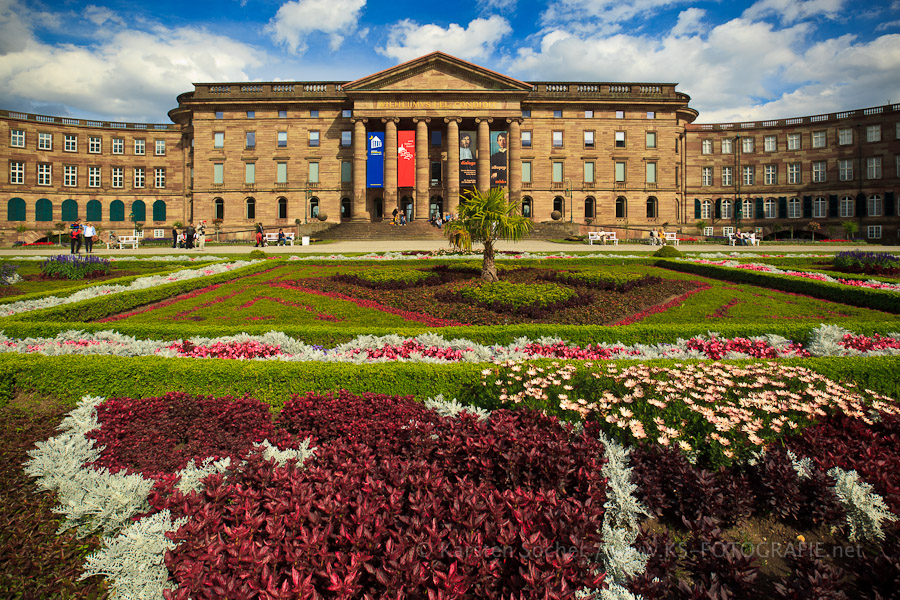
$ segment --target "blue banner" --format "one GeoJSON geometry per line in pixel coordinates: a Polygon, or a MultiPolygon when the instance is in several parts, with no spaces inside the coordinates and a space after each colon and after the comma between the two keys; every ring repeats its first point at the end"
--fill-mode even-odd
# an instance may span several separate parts
{"type": "Polygon", "coordinates": [[[384,188],[384,133],[380,132],[368,133],[367,154],[367,188],[384,188]]]}

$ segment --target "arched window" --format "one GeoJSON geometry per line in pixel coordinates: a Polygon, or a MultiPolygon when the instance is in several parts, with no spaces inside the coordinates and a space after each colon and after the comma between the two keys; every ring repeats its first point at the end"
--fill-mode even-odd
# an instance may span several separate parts
{"type": "Polygon", "coordinates": [[[595,199],[592,197],[587,197],[584,202],[584,216],[587,220],[588,218],[593,219],[595,216],[595,199]]]}
{"type": "Polygon", "coordinates": [[[848,195],[849,196],[843,196],[840,201],[840,217],[845,218],[854,216],[854,206],[855,202],[853,197],[848,195]]]}
{"type": "Polygon", "coordinates": [[[245,218],[251,220],[256,218],[256,202],[254,197],[247,197],[245,200],[245,218]]]}
{"type": "Polygon", "coordinates": [[[560,196],[556,196],[553,200],[553,211],[557,211],[561,213],[561,215],[565,216],[565,203],[564,199],[560,196]]]}
{"type": "Polygon", "coordinates": [[[627,201],[625,197],[621,196],[616,198],[615,206],[616,212],[616,219],[622,219],[627,218],[627,201]]]}
{"type": "Polygon", "coordinates": [[[722,199],[721,204],[721,219],[732,219],[732,203],[731,199],[722,199]]]}
{"type": "Polygon", "coordinates": [[[319,215],[319,199],[315,197],[310,199],[310,219],[317,219],[319,215]]]}
{"type": "Polygon", "coordinates": [[[646,218],[650,219],[654,219],[658,218],[658,201],[656,197],[650,197],[646,200],[646,218]]]}
{"type": "Polygon", "coordinates": [[[220,197],[216,197],[218,198],[214,198],[214,209],[215,219],[219,219],[224,220],[224,200],[220,197]]]}
{"type": "Polygon", "coordinates": [[[111,222],[125,222],[125,208],[124,203],[120,200],[115,200],[110,203],[109,211],[110,217],[111,222]]]}
{"type": "Polygon", "coordinates": [[[102,206],[101,201],[94,199],[88,201],[86,208],[86,220],[90,222],[97,222],[102,221],[102,206]]]}
{"type": "Polygon", "coordinates": [[[769,219],[773,219],[777,217],[777,204],[775,198],[767,198],[764,203],[764,218],[769,219]]]}
{"type": "Polygon", "coordinates": [[[701,207],[701,219],[710,219],[712,216],[712,204],[711,200],[702,200],[701,207]]]}
{"type": "Polygon", "coordinates": [[[882,196],[877,194],[873,194],[868,197],[868,216],[882,216],[883,212],[883,207],[882,196]]]}
{"type": "Polygon", "coordinates": [[[525,197],[522,199],[521,208],[522,216],[528,218],[532,218],[532,199],[529,197],[525,197]]]}
{"type": "Polygon", "coordinates": [[[41,198],[35,202],[35,221],[48,222],[53,220],[53,204],[49,199],[41,198]]]}
{"type": "Polygon", "coordinates": [[[288,211],[288,203],[287,198],[283,197],[279,197],[277,200],[277,219],[287,219],[288,211]]]}
{"type": "Polygon", "coordinates": [[[166,220],[166,203],[161,200],[156,200],[152,206],[153,221],[158,222],[166,220]]]}
{"type": "Polygon", "coordinates": [[[795,197],[788,199],[788,218],[795,219],[801,218],[802,214],[802,207],[800,198],[795,197]]]}
{"type": "Polygon", "coordinates": [[[131,213],[130,218],[132,222],[146,222],[146,207],[145,203],[141,200],[137,200],[132,203],[131,208],[131,213]]]}
{"type": "Polygon", "coordinates": [[[73,199],[67,199],[62,202],[62,210],[61,219],[66,222],[78,220],[78,202],[73,199]]]}
{"type": "Polygon", "coordinates": [[[8,201],[7,220],[10,221],[26,221],[26,204],[23,198],[16,198],[12,198],[8,201]]]}
{"type": "Polygon", "coordinates": [[[828,203],[826,197],[815,197],[813,205],[813,218],[827,218],[828,203]]]}
{"type": "Polygon", "coordinates": [[[742,213],[742,218],[747,219],[754,219],[754,201],[748,198],[743,200],[742,213]]]}

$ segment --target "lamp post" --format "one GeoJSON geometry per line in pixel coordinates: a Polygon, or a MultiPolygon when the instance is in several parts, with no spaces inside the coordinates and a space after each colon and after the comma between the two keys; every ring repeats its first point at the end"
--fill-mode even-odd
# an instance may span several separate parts
{"type": "Polygon", "coordinates": [[[735,161],[735,173],[734,177],[735,195],[735,205],[734,216],[737,227],[739,228],[743,210],[743,202],[740,196],[740,187],[742,175],[741,170],[741,137],[738,133],[734,138],[735,149],[734,147],[735,161]],[[740,208],[738,208],[737,203],[740,203],[740,208]]]}
{"type": "Polygon", "coordinates": [[[566,188],[564,194],[569,198],[570,202],[570,209],[569,213],[570,217],[570,223],[574,222],[573,221],[573,195],[572,190],[571,179],[565,179],[566,188]]]}

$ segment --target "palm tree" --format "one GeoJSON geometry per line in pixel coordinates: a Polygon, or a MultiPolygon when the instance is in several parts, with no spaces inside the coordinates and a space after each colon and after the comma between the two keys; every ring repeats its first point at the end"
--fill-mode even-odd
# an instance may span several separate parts
{"type": "Polygon", "coordinates": [[[507,201],[503,188],[492,188],[486,193],[476,189],[464,191],[460,196],[463,201],[460,205],[458,218],[450,221],[446,227],[446,236],[458,246],[463,245],[471,249],[472,242],[480,242],[484,245],[481,279],[490,282],[499,280],[494,260],[494,244],[500,240],[517,241],[525,238],[534,226],[531,220],[518,214],[518,206],[516,202],[507,201]]]}

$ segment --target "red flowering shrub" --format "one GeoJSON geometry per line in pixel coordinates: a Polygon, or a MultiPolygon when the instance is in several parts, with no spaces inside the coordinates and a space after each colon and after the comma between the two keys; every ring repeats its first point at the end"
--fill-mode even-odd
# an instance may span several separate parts
{"type": "Polygon", "coordinates": [[[149,478],[158,478],[184,468],[192,458],[235,456],[242,454],[255,443],[267,438],[274,444],[278,438],[270,417],[268,407],[259,401],[248,397],[240,398],[199,396],[173,392],[160,397],[138,399],[126,398],[110,398],[97,407],[97,417],[101,427],[86,434],[100,446],[106,446],[95,465],[108,468],[112,472],[123,470],[140,473],[149,478]]]}
{"type": "Polygon", "coordinates": [[[184,340],[180,342],[175,342],[168,346],[167,349],[175,350],[179,356],[195,358],[249,359],[276,356],[281,354],[280,346],[265,345],[256,341],[223,343],[219,342],[208,346],[196,345],[188,340],[184,340]]]}
{"type": "Polygon", "coordinates": [[[883,337],[876,332],[872,337],[861,335],[845,334],[839,343],[837,344],[846,348],[866,352],[891,348],[900,348],[900,339],[889,337],[883,337]]]}
{"type": "Polygon", "coordinates": [[[692,338],[685,343],[688,349],[700,351],[713,360],[719,360],[729,352],[740,352],[756,358],[778,358],[787,356],[810,357],[809,352],[803,349],[802,344],[792,342],[784,348],[775,348],[762,340],[753,341],[746,338],[720,339],[721,338],[704,339],[692,338]]]}

